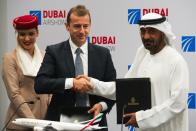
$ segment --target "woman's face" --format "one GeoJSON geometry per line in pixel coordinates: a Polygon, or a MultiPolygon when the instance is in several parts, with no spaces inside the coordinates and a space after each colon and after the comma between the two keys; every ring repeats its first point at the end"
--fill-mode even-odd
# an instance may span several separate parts
{"type": "Polygon", "coordinates": [[[18,35],[17,38],[18,42],[23,49],[29,51],[27,52],[31,52],[31,54],[34,50],[34,46],[36,41],[36,39],[38,36],[38,30],[35,28],[33,28],[31,29],[17,30],[18,35]]]}

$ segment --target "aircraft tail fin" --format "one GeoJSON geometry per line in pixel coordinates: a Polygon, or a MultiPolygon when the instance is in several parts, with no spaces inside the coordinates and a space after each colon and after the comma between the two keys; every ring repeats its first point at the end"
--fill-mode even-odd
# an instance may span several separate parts
{"type": "Polygon", "coordinates": [[[91,123],[91,125],[95,125],[99,123],[101,121],[103,114],[104,113],[99,113],[97,116],[92,119],[85,121],[80,122],[80,124],[87,124],[91,123]]]}
{"type": "Polygon", "coordinates": [[[98,124],[101,120],[103,115],[103,113],[99,113],[97,116],[90,120],[84,121],[79,123],[82,124],[86,124],[86,126],[83,126],[85,127],[80,130],[81,131],[82,131],[89,127],[90,126],[95,125],[95,123],[98,128],[98,124]]]}

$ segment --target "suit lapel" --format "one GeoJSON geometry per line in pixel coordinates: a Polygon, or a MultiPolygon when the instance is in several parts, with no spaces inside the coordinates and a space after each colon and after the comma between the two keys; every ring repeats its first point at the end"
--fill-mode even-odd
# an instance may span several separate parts
{"type": "Polygon", "coordinates": [[[88,46],[88,76],[92,76],[93,74],[93,66],[94,68],[93,63],[93,57],[94,59],[93,54],[94,54],[92,45],[89,43],[88,46]]]}
{"type": "Polygon", "coordinates": [[[65,46],[65,53],[64,53],[66,60],[66,64],[67,66],[66,69],[67,67],[70,72],[71,76],[75,76],[75,68],[72,54],[70,45],[68,41],[66,41],[65,46]]]}

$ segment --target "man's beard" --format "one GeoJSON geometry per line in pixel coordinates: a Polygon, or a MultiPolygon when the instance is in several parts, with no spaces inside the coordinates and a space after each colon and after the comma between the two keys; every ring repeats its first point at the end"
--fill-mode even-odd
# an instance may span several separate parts
{"type": "Polygon", "coordinates": [[[155,51],[158,47],[159,49],[159,45],[161,41],[158,39],[142,39],[144,47],[148,50],[151,51],[155,51]]]}

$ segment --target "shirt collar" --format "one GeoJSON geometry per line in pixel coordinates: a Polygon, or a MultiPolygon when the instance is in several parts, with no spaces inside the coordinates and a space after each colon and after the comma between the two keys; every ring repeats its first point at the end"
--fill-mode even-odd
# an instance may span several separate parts
{"type": "MultiPolygon", "coordinates": [[[[83,54],[87,54],[88,50],[88,46],[87,41],[79,48],[82,50],[83,54]]],[[[75,53],[76,49],[80,47],[76,46],[76,44],[74,44],[74,43],[71,39],[70,37],[69,41],[71,49],[75,55],[75,53]]]]}

